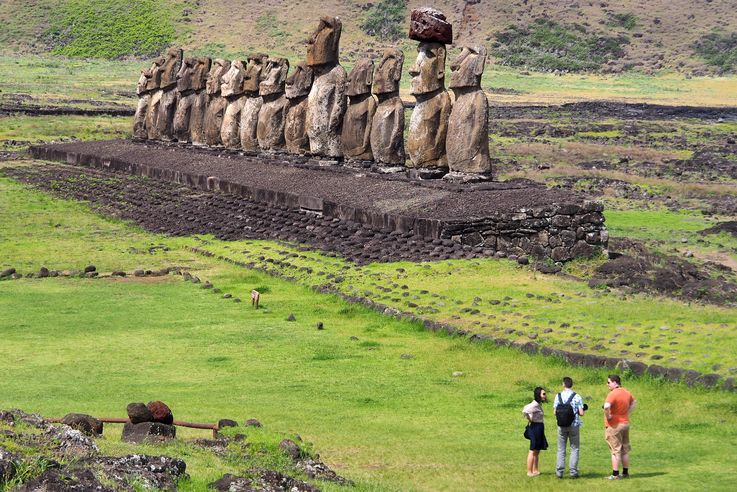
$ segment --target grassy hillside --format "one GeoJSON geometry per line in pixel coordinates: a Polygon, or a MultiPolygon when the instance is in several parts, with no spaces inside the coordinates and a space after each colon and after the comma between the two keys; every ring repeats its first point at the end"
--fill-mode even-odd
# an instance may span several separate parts
{"type": "MultiPolygon", "coordinates": [[[[674,70],[689,74],[723,73],[737,71],[737,13],[728,0],[653,0],[647,3],[624,0],[619,2],[551,0],[540,2],[488,0],[473,2],[439,0],[431,4],[445,13],[454,26],[455,47],[469,43],[483,43],[494,50],[497,63],[519,65],[510,54],[529,53],[524,57],[529,69],[568,71],[582,69],[605,72],[674,70]],[[595,66],[582,65],[581,60],[596,60],[595,66]],[[539,61],[551,58],[557,59],[556,65],[539,61]],[[510,33],[517,34],[511,43],[510,33]]],[[[41,53],[51,51],[61,54],[116,57],[149,55],[170,42],[203,53],[233,56],[259,50],[277,55],[302,56],[305,42],[320,15],[339,15],[344,21],[343,58],[349,60],[367,53],[379,53],[386,44],[397,44],[410,53],[416,44],[402,37],[397,42],[367,35],[361,28],[377,2],[297,1],[170,0],[136,2],[135,6],[125,7],[108,0],[43,0],[31,3],[18,0],[0,2],[0,21],[5,27],[0,34],[0,52],[41,53]]],[[[409,3],[398,31],[407,32],[409,9],[428,4],[413,0],[409,3]]]]}

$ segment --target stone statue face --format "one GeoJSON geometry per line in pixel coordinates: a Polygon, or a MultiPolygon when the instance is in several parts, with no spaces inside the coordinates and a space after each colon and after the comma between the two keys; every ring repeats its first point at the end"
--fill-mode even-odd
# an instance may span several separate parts
{"type": "Polygon", "coordinates": [[[283,93],[285,89],[285,85],[289,68],[289,63],[287,59],[283,58],[269,58],[262,72],[262,80],[259,85],[259,94],[262,96],[283,93]]]}
{"type": "Polygon", "coordinates": [[[450,88],[473,87],[480,87],[481,80],[486,60],[486,49],[482,46],[475,46],[473,47],[464,47],[460,55],[451,63],[451,73],[450,88]]]}
{"type": "Polygon", "coordinates": [[[404,55],[402,51],[394,48],[389,48],[384,51],[382,58],[377,68],[374,76],[373,89],[373,94],[381,94],[395,92],[399,90],[399,83],[401,79],[403,65],[404,59],[404,55]]]}
{"type": "Polygon", "coordinates": [[[411,78],[411,94],[416,95],[431,92],[444,87],[445,58],[446,52],[444,45],[437,43],[431,43],[421,42],[418,47],[418,55],[415,63],[409,71],[411,78]]]}
{"type": "Polygon", "coordinates": [[[164,57],[164,62],[161,68],[161,82],[160,84],[161,88],[166,88],[175,85],[177,82],[177,74],[181,67],[183,55],[183,50],[178,48],[170,48],[164,57]]]}
{"type": "Polygon", "coordinates": [[[286,80],[286,97],[290,99],[308,95],[312,86],[313,78],[313,70],[302,61],[295,66],[292,74],[286,80]]]}
{"type": "Polygon", "coordinates": [[[373,60],[365,58],[358,61],[351,71],[346,84],[346,96],[356,96],[370,93],[373,80],[374,64],[373,60]]]}
{"type": "Polygon", "coordinates": [[[150,76],[146,86],[146,90],[154,90],[160,88],[161,76],[161,67],[164,62],[164,57],[159,57],[153,60],[152,65],[149,69],[150,76]]]}
{"type": "Polygon", "coordinates": [[[195,58],[185,58],[182,62],[181,67],[176,76],[177,80],[177,87],[178,91],[182,92],[187,91],[192,89],[192,77],[194,69],[195,62],[195,58]]]}
{"type": "Polygon", "coordinates": [[[265,64],[268,59],[268,56],[264,54],[256,54],[258,55],[253,55],[248,58],[248,63],[245,69],[243,80],[243,91],[254,92],[259,92],[259,85],[262,79],[262,72],[265,64]]]}
{"type": "Polygon", "coordinates": [[[213,63],[207,78],[206,89],[207,94],[215,95],[221,93],[222,78],[224,75],[230,68],[230,62],[222,59],[216,59],[213,63]]]}
{"type": "Polygon", "coordinates": [[[141,94],[147,91],[147,87],[148,83],[152,75],[150,67],[141,71],[137,84],[137,88],[136,93],[140,95],[141,94]]]}
{"type": "Polygon", "coordinates": [[[211,59],[208,57],[199,57],[195,59],[195,63],[193,67],[191,79],[192,89],[198,91],[206,87],[208,73],[211,67],[211,59]]]}
{"type": "Polygon", "coordinates": [[[221,95],[226,97],[241,94],[243,90],[243,81],[246,65],[245,61],[235,60],[230,64],[230,68],[222,77],[221,95]]]}
{"type": "Polygon", "coordinates": [[[308,41],[307,62],[308,66],[314,66],[338,62],[339,48],[339,44],[342,28],[342,23],[338,17],[322,17],[317,28],[313,33],[308,41]]]}

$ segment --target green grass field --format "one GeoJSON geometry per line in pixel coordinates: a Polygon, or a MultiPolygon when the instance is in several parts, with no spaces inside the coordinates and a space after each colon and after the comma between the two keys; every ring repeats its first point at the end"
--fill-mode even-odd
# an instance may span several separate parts
{"type": "MultiPolygon", "coordinates": [[[[565,486],[578,489],[622,486],[603,481],[610,470],[598,407],[606,393],[604,370],[568,367],[559,361],[427,332],[414,323],[396,321],[330,296],[316,294],[300,282],[287,282],[188,251],[185,246],[203,246],[200,240],[150,235],[126,224],[90,214],[85,205],[55,199],[0,178],[0,263],[29,273],[43,266],[57,270],[78,269],[94,263],[101,272],[181,265],[223,290],[220,295],[183,281],[178,276],[116,279],[25,279],[0,282],[0,370],[3,407],[18,407],[55,417],[73,411],[102,416],[123,416],[127,402],[160,399],[171,405],[176,418],[194,421],[259,418],[271,433],[302,436],[339,473],[358,482],[358,490],[471,490],[526,489],[532,485],[524,473],[525,444],[520,410],[538,383],[554,392],[562,375],[571,375],[592,408],[582,435],[582,480],[565,486]],[[263,310],[222,298],[222,292],[244,297],[253,287],[263,291],[263,310]],[[314,328],[319,320],[326,326],[322,332],[314,328]]],[[[633,424],[632,489],[729,490],[736,473],[724,448],[737,442],[734,423],[737,395],[650,380],[624,379],[639,401],[633,424]]],[[[238,467],[175,444],[149,452],[185,453],[191,480],[184,489],[203,490],[206,483],[238,467]]],[[[548,286],[499,262],[489,262],[479,274],[513,277],[492,294],[515,297],[527,290],[543,294],[550,288],[565,292],[565,283],[548,286]],[[522,274],[530,285],[511,285],[522,274]]],[[[269,243],[208,241],[207,247],[261,253],[269,243]]],[[[544,488],[555,486],[553,448],[540,459],[545,474],[533,483],[544,488]]],[[[117,427],[109,425],[103,445],[104,452],[123,453],[139,449],[117,442],[117,427]]],[[[369,265],[366,274],[394,271],[401,265],[369,265]]],[[[407,270],[405,281],[430,284],[418,271],[407,270]]],[[[429,265],[434,272],[464,268],[459,263],[429,265]]],[[[676,307],[667,305],[651,318],[659,320],[676,307]]],[[[588,307],[607,311],[600,298],[588,307]]],[[[704,316],[720,317],[719,311],[704,309],[704,316]]],[[[327,264],[340,260],[311,255],[327,264]]],[[[530,304],[529,312],[548,309],[530,304]]],[[[698,309],[690,308],[690,316],[700,316],[698,309]]]]}

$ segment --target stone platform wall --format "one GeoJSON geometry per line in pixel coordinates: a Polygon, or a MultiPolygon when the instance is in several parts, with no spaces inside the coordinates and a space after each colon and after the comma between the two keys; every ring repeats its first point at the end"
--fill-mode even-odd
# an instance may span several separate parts
{"type": "Polygon", "coordinates": [[[565,261],[582,256],[589,257],[606,248],[609,235],[604,223],[603,205],[596,201],[586,201],[581,204],[566,204],[522,210],[506,214],[500,213],[481,220],[445,223],[440,233],[442,238],[446,238],[473,246],[479,246],[517,256],[528,255],[538,259],[550,258],[555,261],[565,261]]]}
{"type": "Polygon", "coordinates": [[[56,146],[39,146],[30,148],[34,158],[57,161],[174,182],[197,189],[228,193],[270,206],[300,209],[330,217],[358,223],[373,229],[413,234],[429,240],[450,240],[478,248],[489,254],[498,253],[508,256],[530,256],[536,259],[550,258],[555,261],[566,261],[578,256],[592,256],[607,247],[608,232],[604,224],[603,205],[595,201],[583,201],[579,204],[553,204],[537,208],[521,209],[509,213],[493,212],[484,218],[449,221],[382,212],[334,202],[317,196],[302,195],[227,181],[214,176],[197,175],[135,162],[72,151],[56,146]]]}

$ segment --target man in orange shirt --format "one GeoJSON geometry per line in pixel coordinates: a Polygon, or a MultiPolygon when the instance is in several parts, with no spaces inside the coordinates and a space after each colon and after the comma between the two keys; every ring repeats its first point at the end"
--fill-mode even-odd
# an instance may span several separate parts
{"type": "Polygon", "coordinates": [[[631,448],[629,438],[629,415],[635,405],[636,401],[628,390],[621,387],[621,378],[617,375],[609,375],[607,382],[610,391],[603,406],[605,415],[605,438],[611,451],[612,475],[607,478],[613,480],[629,477],[629,452],[631,448]],[[618,474],[620,462],[622,466],[622,475],[618,474]]]}

